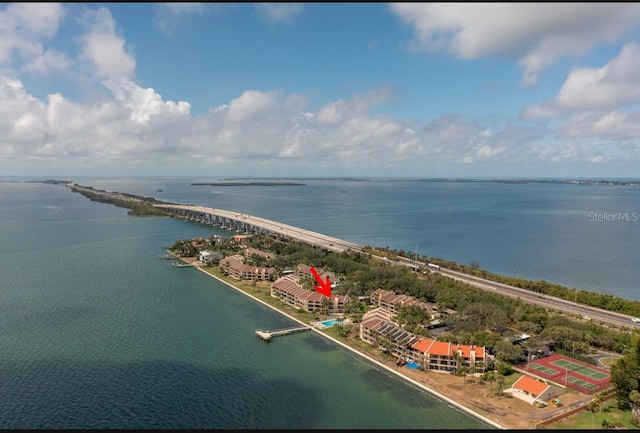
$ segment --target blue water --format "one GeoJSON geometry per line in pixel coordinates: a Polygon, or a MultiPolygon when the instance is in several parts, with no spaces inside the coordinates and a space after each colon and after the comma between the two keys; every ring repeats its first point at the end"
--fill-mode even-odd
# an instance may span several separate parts
{"type": "Polygon", "coordinates": [[[337,323],[341,323],[341,321],[337,319],[332,319],[330,320],[322,321],[321,324],[326,327],[331,327],[337,324],[337,323]]]}
{"type": "Polygon", "coordinates": [[[413,362],[408,362],[407,361],[406,366],[413,369],[420,369],[420,366],[417,364],[413,362]]]}
{"type": "MultiPolygon", "coordinates": [[[[371,364],[314,333],[297,333],[265,344],[253,334],[256,328],[275,329],[293,326],[292,321],[192,268],[177,268],[159,257],[174,240],[216,234],[229,236],[229,232],[172,218],[129,217],[124,209],[92,201],[61,186],[0,182],[0,389],[0,428],[5,429],[384,429],[474,429],[488,426],[371,364]]],[[[179,183],[144,183],[148,190],[185,188],[179,183]]],[[[119,190],[129,193],[131,185],[117,184],[119,190]]],[[[179,201],[193,201],[188,196],[179,201]]]]}

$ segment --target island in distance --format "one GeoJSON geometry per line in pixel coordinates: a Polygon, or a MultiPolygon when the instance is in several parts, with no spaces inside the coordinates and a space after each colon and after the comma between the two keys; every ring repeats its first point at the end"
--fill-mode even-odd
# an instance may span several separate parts
{"type": "Polygon", "coordinates": [[[303,183],[289,182],[204,182],[200,183],[191,183],[191,185],[198,186],[206,185],[207,186],[292,186],[290,185],[299,186],[303,186],[307,185],[303,183]]]}

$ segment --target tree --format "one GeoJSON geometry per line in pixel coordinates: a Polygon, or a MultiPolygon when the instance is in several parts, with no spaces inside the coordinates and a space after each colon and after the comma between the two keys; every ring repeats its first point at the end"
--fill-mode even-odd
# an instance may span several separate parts
{"type": "Polygon", "coordinates": [[[321,300],[321,308],[325,315],[328,314],[330,303],[329,298],[325,296],[323,296],[321,300]]]}
{"type": "Polygon", "coordinates": [[[638,425],[640,418],[640,393],[636,390],[634,390],[629,393],[629,401],[631,406],[632,412],[632,419],[634,425],[638,425]]]}
{"type": "Polygon", "coordinates": [[[469,370],[470,369],[466,366],[464,365],[459,368],[459,373],[462,375],[463,379],[463,384],[466,384],[466,375],[469,370]]]}
{"type": "Polygon", "coordinates": [[[598,403],[599,414],[600,413],[602,413],[603,404],[608,394],[607,390],[604,390],[597,394],[596,399],[598,403]]]}
{"type": "Polygon", "coordinates": [[[489,381],[490,385],[490,395],[493,395],[493,382],[496,382],[497,377],[496,374],[495,369],[494,371],[488,372],[487,379],[489,381]]]}
{"type": "Polygon", "coordinates": [[[618,402],[618,406],[623,407],[628,405],[633,406],[631,399],[631,393],[639,390],[639,384],[638,377],[640,377],[640,346],[638,337],[634,336],[631,346],[624,356],[618,360],[615,364],[611,366],[611,381],[616,393],[616,398],[618,402]]]}
{"type": "Polygon", "coordinates": [[[496,358],[500,361],[506,363],[512,363],[516,362],[522,358],[522,346],[514,344],[509,341],[502,340],[498,340],[495,344],[493,349],[496,354],[496,358]]]}
{"type": "Polygon", "coordinates": [[[499,374],[498,375],[496,378],[496,381],[498,385],[498,394],[500,398],[502,396],[502,392],[504,385],[505,381],[505,377],[503,375],[499,374]]]}
{"type": "Polygon", "coordinates": [[[590,411],[592,414],[592,429],[596,428],[595,427],[595,413],[598,409],[599,404],[596,398],[595,398],[590,401],[586,407],[586,410],[590,411]]]}

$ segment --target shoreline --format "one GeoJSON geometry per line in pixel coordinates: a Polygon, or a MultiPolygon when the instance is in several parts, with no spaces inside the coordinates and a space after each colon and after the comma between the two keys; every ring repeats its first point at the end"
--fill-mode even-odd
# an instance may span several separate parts
{"type": "MultiPolygon", "coordinates": [[[[381,368],[397,377],[422,390],[474,418],[490,426],[498,429],[507,430],[508,428],[494,421],[450,398],[398,371],[393,369],[381,362],[349,345],[335,339],[312,326],[310,330],[357,355],[361,357],[374,366],[381,368]]],[[[197,270],[247,296],[267,307],[304,326],[309,326],[308,324],[296,318],[260,299],[224,280],[202,269],[198,266],[193,266],[197,270]]],[[[188,261],[174,255],[178,259],[188,263],[188,261]]]]}

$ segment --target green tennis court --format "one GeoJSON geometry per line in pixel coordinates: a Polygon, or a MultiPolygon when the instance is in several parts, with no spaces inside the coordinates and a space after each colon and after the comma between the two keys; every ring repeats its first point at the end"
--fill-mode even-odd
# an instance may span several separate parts
{"type": "Polygon", "coordinates": [[[592,366],[584,362],[580,361],[558,354],[553,354],[547,357],[539,358],[523,364],[519,367],[530,374],[541,378],[550,380],[559,385],[571,388],[583,393],[591,394],[610,387],[611,385],[609,371],[599,367],[592,366]]]}

